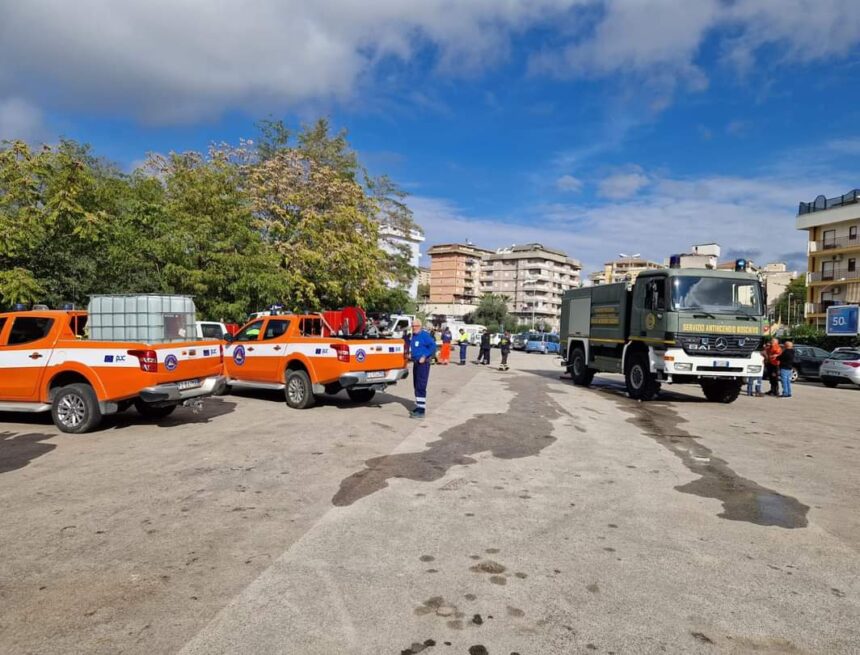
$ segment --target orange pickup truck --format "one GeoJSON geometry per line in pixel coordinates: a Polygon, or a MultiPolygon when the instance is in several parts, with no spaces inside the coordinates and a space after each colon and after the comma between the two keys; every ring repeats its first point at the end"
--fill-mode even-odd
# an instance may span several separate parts
{"type": "Polygon", "coordinates": [[[224,388],[222,344],[218,340],[159,344],[155,345],[82,339],[88,313],[80,311],[23,311],[0,314],[0,411],[33,412],[51,412],[54,423],[62,432],[81,433],[96,429],[103,415],[124,411],[133,404],[142,415],[149,418],[162,418],[171,413],[179,403],[199,404],[199,398],[220,392],[224,388]]]}
{"type": "Polygon", "coordinates": [[[225,351],[225,371],[229,386],[284,390],[287,404],[296,409],[308,408],[314,404],[316,394],[334,394],[344,389],[355,402],[368,402],[380,391],[408,376],[404,341],[400,339],[368,338],[362,335],[337,336],[322,314],[285,314],[259,317],[244,326],[234,338],[229,338],[225,351]]]}

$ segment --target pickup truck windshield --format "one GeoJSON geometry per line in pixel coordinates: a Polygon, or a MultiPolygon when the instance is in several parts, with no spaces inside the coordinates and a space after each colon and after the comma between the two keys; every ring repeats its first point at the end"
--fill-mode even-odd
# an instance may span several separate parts
{"type": "Polygon", "coordinates": [[[671,290],[672,306],[675,311],[694,310],[717,314],[738,314],[756,316],[762,316],[762,299],[759,281],[722,278],[691,276],[671,278],[671,290]]]}

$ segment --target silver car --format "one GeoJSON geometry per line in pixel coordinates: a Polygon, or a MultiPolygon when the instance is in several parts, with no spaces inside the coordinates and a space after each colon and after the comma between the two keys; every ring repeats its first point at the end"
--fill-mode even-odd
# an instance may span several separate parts
{"type": "Polygon", "coordinates": [[[841,348],[832,353],[820,366],[820,378],[823,384],[828,387],[835,387],[841,383],[851,383],[860,386],[860,350],[849,350],[841,348]]]}

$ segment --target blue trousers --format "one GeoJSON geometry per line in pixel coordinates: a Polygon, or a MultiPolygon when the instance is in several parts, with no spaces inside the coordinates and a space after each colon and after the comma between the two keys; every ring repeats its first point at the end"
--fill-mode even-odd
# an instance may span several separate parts
{"type": "Polygon", "coordinates": [[[463,343],[459,345],[459,350],[460,362],[466,362],[467,353],[467,349],[468,345],[463,343]]]}
{"type": "Polygon", "coordinates": [[[413,364],[413,380],[416,404],[416,408],[422,410],[426,409],[426,401],[427,385],[429,380],[430,368],[430,364],[427,360],[423,365],[416,360],[413,364]]]}
{"type": "Polygon", "coordinates": [[[792,369],[781,368],[779,372],[780,372],[780,376],[782,385],[782,396],[787,397],[791,397],[792,393],[791,380],[792,369]]]}

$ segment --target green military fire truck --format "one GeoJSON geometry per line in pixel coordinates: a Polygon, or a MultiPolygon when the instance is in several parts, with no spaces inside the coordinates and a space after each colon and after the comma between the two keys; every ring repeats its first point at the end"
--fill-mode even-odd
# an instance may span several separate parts
{"type": "Polygon", "coordinates": [[[745,271],[746,263],[739,259],[734,270],[680,268],[675,258],[669,268],[643,271],[633,283],[619,283],[573,289],[563,295],[561,329],[562,354],[565,365],[575,384],[588,386],[597,372],[624,374],[629,397],[640,400],[656,399],[663,382],[674,384],[699,384],[709,401],[727,403],[734,402],[747,378],[761,376],[764,364],[761,351],[764,329],[765,300],[759,278],[745,271]]]}

